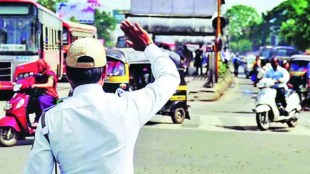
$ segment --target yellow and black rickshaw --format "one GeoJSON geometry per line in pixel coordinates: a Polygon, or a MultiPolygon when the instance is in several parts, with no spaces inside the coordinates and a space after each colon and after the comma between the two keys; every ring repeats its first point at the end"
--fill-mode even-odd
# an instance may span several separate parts
{"type": "MultiPolygon", "coordinates": [[[[148,83],[152,83],[154,80],[151,69],[151,64],[145,56],[143,52],[136,51],[131,48],[122,48],[118,49],[106,49],[107,56],[108,68],[107,73],[107,77],[105,80],[104,90],[107,92],[111,92],[114,93],[119,87],[126,91],[137,90],[145,87],[148,83]]],[[[180,74],[181,82],[176,92],[175,93],[158,113],[158,114],[171,116],[173,123],[179,124],[183,123],[185,118],[190,119],[188,111],[187,100],[187,86],[184,77],[184,70],[180,63],[180,57],[176,53],[166,50],[162,50],[166,53],[170,55],[169,56],[173,61],[176,65],[180,74]]]]}

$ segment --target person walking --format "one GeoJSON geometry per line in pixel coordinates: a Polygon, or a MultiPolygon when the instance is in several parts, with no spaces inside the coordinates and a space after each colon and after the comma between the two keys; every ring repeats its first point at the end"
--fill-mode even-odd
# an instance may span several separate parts
{"type": "Polygon", "coordinates": [[[175,92],[180,82],[180,77],[175,65],[170,58],[159,49],[153,42],[150,36],[146,31],[142,29],[138,23],[133,24],[126,20],[121,22],[121,28],[128,39],[127,44],[134,49],[140,51],[144,51],[145,56],[150,60],[155,81],[140,90],[129,92],[124,92],[120,95],[116,95],[111,93],[105,93],[102,89],[106,75],[106,54],[103,45],[97,40],[93,38],[85,38],[79,39],[72,43],[67,56],[67,77],[69,82],[73,89],[73,95],[59,104],[45,112],[40,119],[39,125],[36,131],[35,140],[27,163],[24,172],[26,174],[44,173],[48,174],[52,173],[54,162],[54,158],[60,167],[61,173],[72,174],[134,174],[133,158],[135,144],[142,126],[150,120],[164,105],[175,92]]]}
{"type": "Polygon", "coordinates": [[[203,75],[202,59],[203,53],[203,47],[202,49],[203,44],[201,43],[199,43],[199,48],[195,50],[195,54],[194,65],[196,68],[196,74],[199,75],[199,68],[200,70],[200,75],[203,75]]]}
{"type": "Polygon", "coordinates": [[[239,66],[241,63],[241,59],[240,61],[241,57],[240,59],[238,52],[235,57],[233,59],[234,73],[235,77],[238,77],[239,66]]]}
{"type": "Polygon", "coordinates": [[[257,78],[259,72],[262,67],[261,65],[261,61],[258,55],[257,57],[256,55],[255,59],[254,64],[253,62],[251,73],[250,71],[251,77],[252,82],[253,80],[253,86],[256,87],[258,82],[259,82],[259,78],[257,78]]]}
{"type": "Polygon", "coordinates": [[[189,68],[191,67],[191,63],[193,60],[193,52],[190,50],[188,48],[186,44],[183,44],[182,49],[181,47],[179,51],[178,52],[178,53],[181,57],[181,58],[184,62],[184,67],[186,71],[186,74],[189,75],[190,75],[189,68]]]}

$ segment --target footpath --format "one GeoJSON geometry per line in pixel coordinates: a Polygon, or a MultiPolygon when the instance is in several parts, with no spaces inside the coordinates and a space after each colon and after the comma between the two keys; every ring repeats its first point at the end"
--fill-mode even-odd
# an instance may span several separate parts
{"type": "Polygon", "coordinates": [[[185,77],[185,81],[187,82],[188,90],[187,97],[189,102],[190,101],[215,101],[219,99],[231,86],[234,82],[234,78],[233,74],[229,73],[227,73],[223,78],[219,78],[217,83],[215,83],[212,87],[208,86],[208,78],[205,76],[191,76],[185,77]]]}

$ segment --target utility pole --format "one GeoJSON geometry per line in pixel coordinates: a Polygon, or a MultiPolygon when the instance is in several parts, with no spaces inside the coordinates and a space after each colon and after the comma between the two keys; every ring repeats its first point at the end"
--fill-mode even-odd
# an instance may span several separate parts
{"type": "Polygon", "coordinates": [[[221,17],[220,19],[221,13],[221,8],[222,0],[217,0],[217,25],[216,29],[215,44],[215,49],[216,47],[215,52],[215,83],[219,82],[218,81],[219,73],[219,65],[218,61],[220,60],[220,49],[221,49],[219,45],[219,44],[221,41],[221,17]]]}

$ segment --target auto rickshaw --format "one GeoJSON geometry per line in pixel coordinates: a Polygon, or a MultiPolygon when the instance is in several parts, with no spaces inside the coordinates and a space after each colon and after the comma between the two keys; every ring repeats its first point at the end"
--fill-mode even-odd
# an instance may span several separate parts
{"type": "Polygon", "coordinates": [[[309,94],[310,88],[310,55],[293,55],[290,59],[290,67],[289,72],[291,77],[290,78],[289,85],[295,90],[296,90],[300,97],[303,106],[308,105],[309,105],[310,93],[309,94]]]}
{"type": "MultiPolygon", "coordinates": [[[[121,48],[117,49],[106,49],[107,57],[107,62],[108,68],[107,73],[107,77],[105,80],[104,91],[109,92],[115,93],[118,88],[120,88],[126,91],[131,91],[140,89],[144,87],[149,83],[151,83],[155,80],[152,74],[151,65],[149,61],[145,56],[143,52],[133,50],[132,48],[121,48]]],[[[173,96],[169,100],[157,114],[171,116],[173,123],[179,124],[183,123],[185,118],[190,119],[187,103],[187,86],[184,77],[184,69],[181,65],[180,58],[176,53],[167,50],[163,50],[173,61],[176,65],[180,74],[181,81],[179,86],[177,90],[173,96]]]]}
{"type": "Polygon", "coordinates": [[[125,57],[124,53],[118,50],[114,49],[106,49],[107,65],[108,69],[107,70],[107,75],[105,80],[105,84],[103,88],[105,92],[109,92],[114,93],[118,88],[122,88],[124,90],[129,91],[129,65],[127,60],[125,57]]]}

